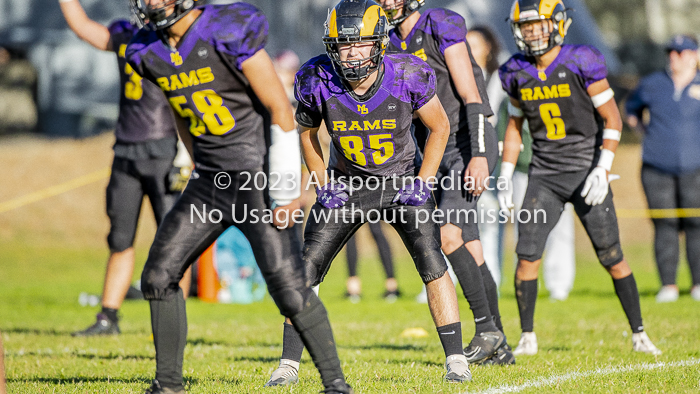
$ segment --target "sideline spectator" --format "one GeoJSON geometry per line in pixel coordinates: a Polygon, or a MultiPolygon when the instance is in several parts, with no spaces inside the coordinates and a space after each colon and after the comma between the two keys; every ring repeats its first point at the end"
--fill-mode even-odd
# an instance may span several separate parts
{"type": "Polygon", "coordinates": [[[32,131],[36,129],[38,118],[38,113],[34,95],[37,78],[36,70],[29,61],[12,57],[12,53],[6,48],[0,47],[0,134],[4,134],[19,131],[32,131]]]}
{"type": "MultiPolygon", "coordinates": [[[[654,73],[643,79],[627,100],[628,123],[643,133],[641,177],[649,208],[656,209],[700,208],[700,139],[698,135],[700,128],[700,76],[698,72],[698,43],[695,38],[685,35],[679,35],[672,38],[666,47],[669,62],[667,70],[654,73]],[[644,110],[648,110],[649,120],[646,124],[642,121],[644,110]]],[[[692,276],[693,285],[690,296],[700,302],[700,217],[666,217],[652,219],[655,230],[654,248],[656,261],[662,286],[656,297],[657,302],[673,302],[678,299],[679,293],[676,279],[679,256],[679,232],[684,231],[686,238],[686,252],[692,276]]]]}

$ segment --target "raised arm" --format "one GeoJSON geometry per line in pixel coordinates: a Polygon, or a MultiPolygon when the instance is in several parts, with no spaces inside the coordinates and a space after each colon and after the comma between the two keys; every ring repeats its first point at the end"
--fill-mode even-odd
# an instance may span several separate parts
{"type": "Polygon", "coordinates": [[[78,0],[59,0],[60,8],[69,27],[79,38],[85,41],[94,47],[101,50],[112,50],[111,35],[108,28],[103,25],[92,20],[88,17],[78,0]]]}

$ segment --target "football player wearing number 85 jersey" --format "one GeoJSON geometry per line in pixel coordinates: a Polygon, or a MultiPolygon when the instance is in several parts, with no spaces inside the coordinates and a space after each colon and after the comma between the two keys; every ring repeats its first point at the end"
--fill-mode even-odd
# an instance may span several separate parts
{"type": "Polygon", "coordinates": [[[193,0],[131,0],[135,13],[150,23],[134,37],[127,49],[127,59],[140,75],[158,84],[165,94],[177,116],[179,134],[190,147],[195,164],[195,172],[183,193],[158,230],[142,274],[142,288],[145,298],[150,301],[152,326],[156,352],[156,378],[147,393],[183,393],[182,370],[187,331],[185,304],[176,284],[182,274],[213,241],[234,223],[251,242],[254,254],[270,293],[281,313],[293,322],[319,371],[327,393],[348,392],[325,308],[306,283],[299,249],[271,225],[261,220],[242,219],[249,213],[267,211],[267,191],[243,184],[262,174],[265,155],[269,156],[270,185],[276,176],[278,187],[269,189],[269,196],[281,210],[299,196],[301,168],[299,138],[295,130],[292,109],[264,47],[267,39],[268,25],[266,18],[257,8],[245,3],[197,6],[193,0]],[[269,114],[272,123],[271,146],[266,150],[264,119],[269,114]],[[219,214],[200,220],[192,214],[193,209],[206,214],[217,208],[219,214]]]}
{"type": "MultiPolygon", "coordinates": [[[[427,64],[415,56],[403,54],[385,55],[388,38],[388,19],[379,4],[370,0],[342,0],[330,11],[323,40],[327,53],[307,61],[296,75],[295,94],[299,104],[295,115],[299,125],[305,162],[312,176],[318,180],[318,200],[312,208],[305,229],[303,256],[308,279],[314,287],[322,282],[333,260],[350,237],[367,221],[387,221],[397,230],[406,246],[427,289],[429,306],[446,355],[447,381],[464,382],[471,379],[468,363],[462,352],[461,330],[456,294],[440,249],[439,225],[431,220],[421,221],[420,216],[427,218],[435,211],[435,201],[426,182],[436,174],[449,134],[449,122],[435,91],[435,73],[427,64]],[[415,113],[431,131],[426,144],[424,161],[415,179],[416,146],[411,132],[411,122],[415,113]],[[318,135],[319,128],[324,122],[332,139],[328,173],[325,167],[318,135]]],[[[282,359],[267,386],[295,383],[303,348],[286,329],[282,359]]]]}
{"type": "MultiPolygon", "coordinates": [[[[545,211],[545,220],[528,220],[521,223],[516,251],[518,256],[515,284],[521,323],[522,335],[514,354],[531,355],[537,353],[537,341],[533,328],[534,309],[537,296],[537,282],[538,270],[548,234],[556,224],[566,202],[572,203],[594,247],[600,262],[612,277],[615,289],[631,327],[634,351],[661,354],[644,331],[636,282],[620,246],[617,220],[609,186],[611,165],[620,139],[621,118],[606,76],[607,70],[603,56],[595,48],[584,45],[562,45],[571,21],[561,0],[514,0],[510,20],[515,41],[521,52],[507,61],[499,70],[503,88],[510,95],[509,120],[505,137],[501,175],[510,181],[520,149],[523,120],[528,120],[533,140],[533,156],[529,172],[529,181],[522,208],[533,216],[538,211],[545,211]]],[[[512,209],[512,181],[507,188],[499,192],[499,202],[503,210],[512,209]]]]}

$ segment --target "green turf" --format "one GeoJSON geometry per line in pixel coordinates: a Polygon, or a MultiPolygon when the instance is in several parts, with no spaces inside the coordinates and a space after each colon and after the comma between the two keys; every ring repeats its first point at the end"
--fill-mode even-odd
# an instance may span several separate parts
{"type": "MultiPolygon", "coordinates": [[[[427,308],[412,301],[421,288],[411,262],[402,256],[396,271],[404,297],[392,305],[381,300],[383,278],[377,261],[362,259],[360,269],[364,290],[363,301],[356,305],[344,300],[344,260],[337,261],[320,292],[329,311],[347,379],[359,393],[443,393],[476,392],[506,385],[516,386],[551,376],[610,367],[630,367],[630,371],[591,375],[532,387],[521,392],[630,392],[698,392],[700,388],[700,364],[640,370],[639,364],[700,359],[700,303],[692,301],[686,291],[677,303],[660,305],[653,301],[657,280],[646,245],[626,248],[640,287],[645,324],[650,336],[665,353],[657,358],[631,352],[631,334],[608,275],[586,254],[579,256],[575,289],[566,302],[550,302],[544,289],[540,291],[535,322],[540,348],[539,355],[519,358],[515,367],[473,367],[473,383],[462,385],[442,383],[444,357],[427,308]],[[400,338],[400,333],[408,327],[422,327],[431,334],[425,339],[400,338]]],[[[92,323],[96,309],[77,305],[80,291],[100,292],[106,254],[105,249],[53,249],[34,244],[0,244],[0,328],[4,336],[9,392],[13,393],[110,393],[139,392],[147,387],[155,368],[147,302],[127,302],[122,309],[122,336],[102,338],[72,338],[68,333],[92,323]]],[[[189,393],[316,392],[322,388],[317,374],[305,352],[298,386],[271,390],[261,389],[281,354],[281,318],[269,298],[255,305],[212,305],[193,300],[188,303],[189,337],[185,357],[185,377],[189,393]]],[[[516,344],[520,333],[511,279],[506,280],[502,290],[501,309],[510,344],[516,344]]],[[[460,299],[465,339],[469,339],[474,331],[467,303],[460,299]]],[[[688,272],[682,267],[679,282],[687,290],[688,272]]],[[[504,277],[513,278],[508,263],[504,277]]],[[[143,263],[144,251],[139,251],[139,266],[143,263]]]]}

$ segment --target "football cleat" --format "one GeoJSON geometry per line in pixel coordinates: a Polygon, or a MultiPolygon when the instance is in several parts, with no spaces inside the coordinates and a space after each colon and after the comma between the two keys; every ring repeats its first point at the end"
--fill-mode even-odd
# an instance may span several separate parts
{"type": "Polygon", "coordinates": [[[522,355],[535,355],[538,351],[538,347],[536,335],[534,332],[523,332],[517,347],[513,352],[513,355],[517,356],[522,355]]]}
{"type": "Polygon", "coordinates": [[[96,316],[97,320],[94,324],[84,330],[80,331],[73,332],[71,335],[75,337],[82,337],[104,335],[113,335],[120,334],[120,330],[117,322],[112,322],[107,316],[99,312],[96,316]]]}
{"type": "Polygon", "coordinates": [[[485,360],[496,354],[498,348],[500,348],[505,341],[505,335],[499,331],[495,331],[493,332],[483,332],[478,335],[475,335],[468,346],[464,350],[464,354],[470,364],[479,364],[485,360]]]}
{"type": "Polygon", "coordinates": [[[154,379],[150,388],[145,391],[144,394],[185,394],[185,390],[183,388],[175,389],[164,387],[162,387],[158,381],[154,379]]]}
{"type": "Polygon", "coordinates": [[[347,384],[343,379],[337,379],[332,382],[331,386],[325,388],[321,393],[328,394],[354,394],[352,387],[347,384]]]}
{"type": "Polygon", "coordinates": [[[393,303],[399,298],[401,294],[399,290],[398,289],[393,291],[386,290],[383,297],[386,302],[389,303],[393,303]]]}
{"type": "Polygon", "coordinates": [[[496,351],[496,353],[489,358],[483,361],[481,365],[515,365],[515,357],[511,348],[506,342],[496,351]]]}
{"type": "Polygon", "coordinates": [[[691,295],[692,299],[696,301],[700,301],[700,285],[695,285],[691,290],[691,295]]]}
{"type": "Polygon", "coordinates": [[[445,378],[446,382],[458,383],[462,383],[466,382],[471,381],[472,375],[470,370],[468,361],[464,355],[452,355],[447,357],[446,362],[446,370],[447,370],[445,378]]]}
{"type": "Polygon", "coordinates": [[[292,360],[282,359],[280,362],[279,366],[272,374],[267,383],[265,383],[264,387],[285,386],[298,383],[298,371],[300,363],[292,360]]]}
{"type": "Polygon", "coordinates": [[[656,297],[656,303],[663,303],[674,302],[678,300],[679,296],[679,292],[677,287],[673,286],[663,286],[657,294],[656,297]]]}
{"type": "Polygon", "coordinates": [[[663,354],[651,341],[645,331],[638,333],[632,333],[633,349],[634,351],[648,353],[656,356],[663,354]]]}

